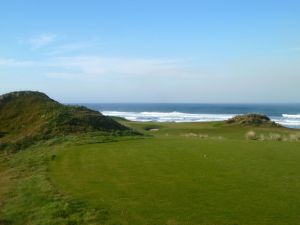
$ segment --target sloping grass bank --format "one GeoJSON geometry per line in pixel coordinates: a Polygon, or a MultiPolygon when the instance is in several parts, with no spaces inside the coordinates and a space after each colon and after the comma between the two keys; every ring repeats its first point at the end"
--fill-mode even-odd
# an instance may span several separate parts
{"type": "Polygon", "coordinates": [[[27,224],[34,225],[52,225],[101,224],[106,220],[108,212],[106,208],[94,207],[92,208],[73,198],[65,195],[52,185],[49,179],[47,171],[49,162],[55,160],[58,148],[62,149],[63,147],[93,143],[99,143],[115,141],[122,139],[128,138],[126,137],[100,136],[70,137],[49,140],[48,142],[40,143],[27,149],[14,154],[2,152],[0,156],[1,161],[0,174],[0,225],[23,225],[27,224]]]}

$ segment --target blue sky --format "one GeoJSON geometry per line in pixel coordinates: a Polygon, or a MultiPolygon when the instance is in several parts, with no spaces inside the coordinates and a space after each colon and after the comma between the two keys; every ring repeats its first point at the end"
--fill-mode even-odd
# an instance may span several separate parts
{"type": "Polygon", "coordinates": [[[215,102],[300,102],[300,1],[253,0],[249,1],[213,0],[171,0],[122,0],[99,1],[85,0],[72,1],[66,0],[31,1],[2,0],[0,4],[0,94],[16,90],[39,90],[62,102],[215,102]]]}

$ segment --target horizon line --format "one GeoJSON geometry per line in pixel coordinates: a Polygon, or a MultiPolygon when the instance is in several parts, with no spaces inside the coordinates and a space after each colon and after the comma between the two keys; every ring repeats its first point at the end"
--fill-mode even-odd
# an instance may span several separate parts
{"type": "Polygon", "coordinates": [[[247,104],[252,105],[250,104],[265,105],[272,105],[276,104],[280,105],[293,104],[300,104],[300,102],[62,102],[62,104],[208,104],[206,105],[221,104],[228,105],[232,104],[243,105],[247,104]]]}

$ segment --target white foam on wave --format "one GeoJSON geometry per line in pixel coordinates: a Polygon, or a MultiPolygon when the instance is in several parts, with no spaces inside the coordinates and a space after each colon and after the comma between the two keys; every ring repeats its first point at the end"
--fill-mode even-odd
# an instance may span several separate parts
{"type": "Polygon", "coordinates": [[[300,125],[300,120],[293,120],[279,119],[274,119],[274,121],[281,124],[294,125],[300,125]]]}
{"type": "Polygon", "coordinates": [[[102,111],[102,114],[109,116],[117,116],[125,118],[128,120],[134,121],[149,122],[151,121],[156,122],[198,122],[215,121],[219,121],[226,120],[236,115],[234,114],[194,114],[190,113],[174,112],[131,112],[109,111],[102,111]]]}
{"type": "Polygon", "coordinates": [[[283,117],[288,118],[300,119],[300,114],[282,114],[283,117]]]}
{"type": "Polygon", "coordinates": [[[274,118],[274,121],[284,126],[289,127],[296,128],[300,128],[300,115],[298,114],[293,115],[291,114],[282,114],[282,117],[277,118],[279,117],[274,118]]]}
{"type": "MultiPolygon", "coordinates": [[[[175,112],[177,111],[171,112],[135,112],[113,111],[102,111],[102,114],[109,116],[115,116],[122,117],[130,121],[149,122],[203,122],[216,121],[220,121],[227,120],[238,114],[199,114],[189,113],[175,112]]],[[[284,126],[294,128],[300,128],[300,114],[294,115],[284,114],[280,117],[271,117],[272,120],[284,126]]]]}

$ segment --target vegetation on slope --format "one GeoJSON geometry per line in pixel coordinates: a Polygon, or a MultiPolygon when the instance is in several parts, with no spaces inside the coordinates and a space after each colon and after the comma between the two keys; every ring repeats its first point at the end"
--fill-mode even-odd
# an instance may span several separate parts
{"type": "Polygon", "coordinates": [[[244,135],[250,129],[259,134],[277,133],[283,135],[295,134],[299,131],[275,127],[269,128],[262,127],[222,126],[223,122],[203,123],[140,123],[124,121],[125,125],[146,134],[142,136],[112,136],[108,133],[88,133],[83,135],[63,136],[41,142],[15,154],[0,153],[0,225],[7,225],[89,225],[93,224],[106,225],[140,225],[144,224],[169,225],[189,224],[202,225],[216,224],[221,225],[235,224],[252,225],[260,224],[295,225],[299,220],[298,209],[300,205],[298,174],[299,166],[299,141],[248,141],[244,135]],[[158,130],[154,132],[148,126],[158,130]]]}
{"type": "Polygon", "coordinates": [[[96,225],[141,225],[145,224],[166,225],[215,225],[241,224],[246,225],[262,224],[295,225],[300,219],[298,211],[300,206],[299,179],[299,131],[273,125],[265,118],[260,122],[250,119],[251,123],[238,122],[184,123],[141,123],[115,118],[119,123],[96,112],[82,107],[64,106],[37,92],[18,92],[1,96],[0,105],[0,141],[15,142],[29,137],[36,141],[25,150],[14,154],[0,150],[0,225],[96,225]],[[141,136],[114,135],[131,133],[133,129],[147,135],[141,136]],[[254,135],[254,139],[245,136],[250,130],[254,135]]]}
{"type": "Polygon", "coordinates": [[[234,125],[251,126],[277,127],[281,127],[282,126],[272,121],[271,120],[270,118],[264,115],[256,114],[247,114],[245,115],[239,115],[227,120],[226,123],[234,125]]]}
{"type": "Polygon", "coordinates": [[[39,140],[48,139],[57,136],[90,132],[131,132],[131,130],[112,119],[103,115],[99,112],[88,109],[89,108],[63,105],[51,99],[46,95],[39,92],[23,91],[21,92],[13,92],[0,96],[0,143],[13,143],[16,149],[29,145],[33,142],[39,140]]]}
{"type": "MultiPolygon", "coordinates": [[[[49,162],[55,160],[55,156],[54,152],[56,148],[71,145],[78,145],[90,143],[103,143],[117,140],[117,137],[113,137],[109,135],[103,135],[93,136],[85,135],[83,136],[69,136],[62,138],[55,138],[29,147],[24,151],[19,151],[14,154],[5,154],[5,152],[0,152],[0,225],[82,225],[101,224],[107,213],[105,209],[90,207],[82,202],[70,196],[64,194],[54,187],[47,174],[49,162]]],[[[119,137],[120,139],[126,137],[119,137]]]]}

